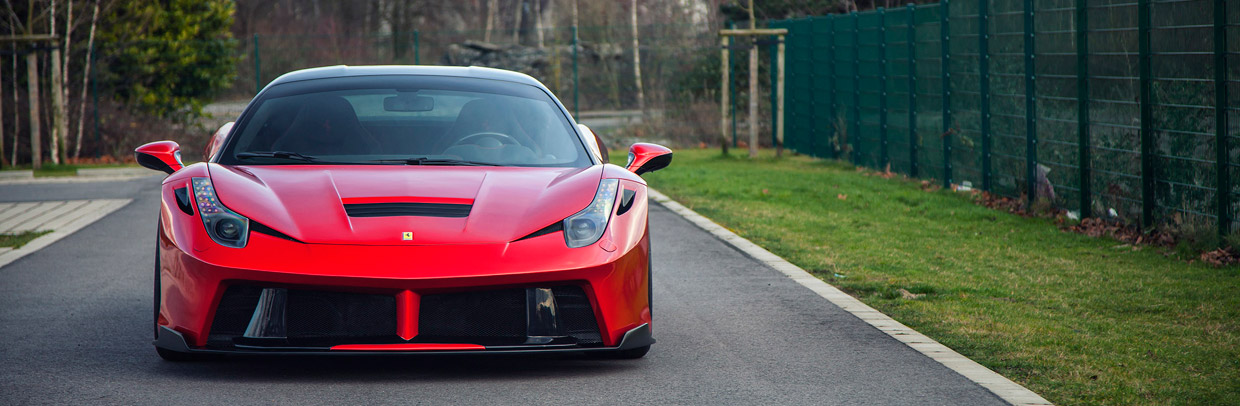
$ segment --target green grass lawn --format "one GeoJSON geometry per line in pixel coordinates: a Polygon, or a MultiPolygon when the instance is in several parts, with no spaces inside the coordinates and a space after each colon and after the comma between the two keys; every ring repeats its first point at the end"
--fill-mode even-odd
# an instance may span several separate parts
{"type": "MultiPolygon", "coordinates": [[[[84,168],[109,168],[132,167],[138,167],[137,163],[115,163],[93,164],[62,164],[58,165],[45,162],[40,168],[32,173],[36,177],[76,176],[76,170],[84,168]]],[[[2,170],[30,170],[31,166],[27,164],[14,167],[6,167],[2,170]]]]}
{"type": "Polygon", "coordinates": [[[0,233],[0,247],[19,248],[38,237],[51,232],[52,231],[27,231],[19,233],[7,234],[0,233]]]}
{"type": "MultiPolygon", "coordinates": [[[[868,304],[1059,404],[1240,404],[1240,268],[1216,268],[1166,257],[1161,248],[1133,248],[1110,238],[1097,239],[1061,231],[1048,219],[1025,218],[972,204],[971,197],[949,191],[923,192],[918,181],[867,175],[849,165],[800,157],[773,158],[772,150],[757,159],[722,157],[717,150],[682,150],[668,169],[644,176],[654,188],[853,295],[868,304]]],[[[626,158],[623,151],[611,154],[619,162],[626,158]]]]}

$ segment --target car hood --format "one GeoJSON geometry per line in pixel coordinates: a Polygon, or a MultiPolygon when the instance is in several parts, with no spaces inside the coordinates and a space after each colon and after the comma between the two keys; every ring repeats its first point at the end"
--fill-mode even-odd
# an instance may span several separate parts
{"type": "Polygon", "coordinates": [[[586,168],[527,168],[505,167],[371,165],[334,166],[308,165],[225,166],[211,163],[209,173],[221,203],[241,215],[302,242],[323,244],[402,245],[468,244],[504,243],[513,241],[565,218],[585,208],[593,198],[603,171],[601,164],[586,168]],[[356,208],[418,208],[418,213],[405,212],[389,214],[370,212],[371,217],[363,217],[356,208]],[[346,205],[351,205],[352,217],[346,210],[346,205]]]}

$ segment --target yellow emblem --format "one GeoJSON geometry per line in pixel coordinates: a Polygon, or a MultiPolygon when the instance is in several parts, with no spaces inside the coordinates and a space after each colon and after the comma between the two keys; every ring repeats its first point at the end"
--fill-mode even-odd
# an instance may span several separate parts
{"type": "Polygon", "coordinates": [[[413,232],[407,231],[402,233],[402,239],[406,241],[410,241],[413,240],[413,232]]]}

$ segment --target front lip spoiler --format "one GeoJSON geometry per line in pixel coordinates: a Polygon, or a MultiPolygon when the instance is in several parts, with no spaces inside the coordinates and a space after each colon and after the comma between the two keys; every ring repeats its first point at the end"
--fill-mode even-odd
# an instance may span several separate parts
{"type": "Polygon", "coordinates": [[[411,351],[389,350],[360,350],[334,351],[326,347],[302,348],[254,349],[223,350],[190,348],[182,334],[165,326],[160,326],[158,336],[154,343],[156,347],[177,352],[197,354],[234,354],[257,355],[361,355],[365,354],[404,355],[424,355],[533,354],[599,352],[621,351],[655,344],[649,324],[647,323],[626,331],[618,347],[568,348],[561,346],[517,346],[487,347],[483,350],[423,350],[411,351]]]}

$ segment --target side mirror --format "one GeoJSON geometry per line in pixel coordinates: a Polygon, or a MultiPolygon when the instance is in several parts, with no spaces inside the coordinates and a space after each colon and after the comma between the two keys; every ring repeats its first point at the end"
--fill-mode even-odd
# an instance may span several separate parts
{"type": "Polygon", "coordinates": [[[674,153],[668,148],[660,145],[648,143],[635,143],[630,147],[628,161],[626,168],[638,175],[662,169],[670,165],[674,153]]]}
{"type": "Polygon", "coordinates": [[[609,152],[599,136],[588,127],[583,124],[577,124],[578,128],[586,137],[587,145],[591,148],[591,152],[595,154],[604,164],[609,162],[609,152]]]}
{"type": "Polygon", "coordinates": [[[170,141],[159,141],[142,145],[135,149],[135,156],[136,160],[141,166],[171,174],[179,170],[184,166],[181,160],[180,148],[176,142],[170,141]]]}
{"type": "Polygon", "coordinates": [[[225,139],[233,127],[236,122],[228,122],[219,128],[212,136],[204,149],[203,161],[209,161],[218,152],[223,145],[225,139]]]}

